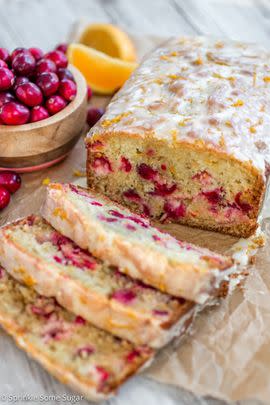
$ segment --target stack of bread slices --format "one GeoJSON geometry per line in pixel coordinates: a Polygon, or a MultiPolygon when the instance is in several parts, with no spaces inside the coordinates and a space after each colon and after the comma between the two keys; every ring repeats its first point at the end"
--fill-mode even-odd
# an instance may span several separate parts
{"type": "Polygon", "coordinates": [[[220,255],[203,248],[179,240],[153,227],[147,219],[95,192],[72,184],[51,184],[48,188],[45,202],[42,208],[42,217],[33,215],[1,228],[0,235],[0,323],[7,332],[12,335],[16,342],[55,376],[92,400],[101,400],[113,394],[121,383],[151,361],[157,350],[176,337],[182,336],[190,326],[195,314],[222,294],[231,275],[236,270],[232,258],[220,255]]]}

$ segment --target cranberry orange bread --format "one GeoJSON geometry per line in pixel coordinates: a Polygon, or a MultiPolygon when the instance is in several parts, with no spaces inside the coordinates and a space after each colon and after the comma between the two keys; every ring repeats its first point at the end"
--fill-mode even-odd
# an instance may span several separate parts
{"type": "Polygon", "coordinates": [[[189,301],[172,297],[145,285],[122,274],[114,267],[108,266],[74,244],[71,240],[55,231],[46,221],[39,217],[32,216],[0,229],[0,261],[2,265],[12,276],[37,290],[41,295],[55,297],[61,305],[76,314],[81,316],[96,326],[120,337],[125,338],[137,344],[145,344],[157,348],[163,346],[176,335],[182,335],[191,323],[197,308],[198,307],[189,301]]]}
{"type": "Polygon", "coordinates": [[[62,308],[51,298],[47,298],[39,295],[30,288],[20,284],[12,278],[1,268],[0,273],[0,325],[13,337],[17,344],[62,382],[69,385],[74,389],[79,391],[89,399],[98,401],[108,397],[116,390],[118,386],[139,369],[153,356],[154,352],[146,346],[135,346],[128,342],[117,338],[92,326],[82,318],[78,317],[62,308]]]}
{"type": "Polygon", "coordinates": [[[42,212],[45,219],[57,230],[74,241],[83,249],[87,249],[96,256],[118,267],[121,272],[125,273],[135,279],[139,279],[167,293],[201,303],[205,302],[210,295],[214,295],[220,283],[227,275],[235,270],[232,259],[212,252],[185,242],[181,242],[151,226],[148,220],[111,201],[107,198],[92,191],[70,184],[51,184],[48,188],[44,206],[42,212]]]}
{"type": "Polygon", "coordinates": [[[255,231],[260,207],[264,196],[267,171],[270,161],[270,94],[269,90],[270,76],[270,53],[254,45],[231,41],[218,41],[204,37],[191,38],[186,37],[171,40],[148,56],[113,99],[99,123],[91,129],[86,139],[88,154],[88,185],[115,200],[160,221],[170,221],[222,232],[237,236],[247,237],[255,231]]]}

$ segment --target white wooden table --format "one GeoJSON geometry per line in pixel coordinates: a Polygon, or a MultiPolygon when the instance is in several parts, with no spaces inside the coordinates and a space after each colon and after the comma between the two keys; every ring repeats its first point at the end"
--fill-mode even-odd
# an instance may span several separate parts
{"type": "MultiPolygon", "coordinates": [[[[260,42],[267,46],[270,41],[270,0],[265,0],[0,0],[0,45],[11,49],[20,46],[39,46],[44,49],[50,49],[57,43],[65,40],[72,24],[81,17],[87,18],[90,22],[103,21],[114,23],[137,35],[152,34],[162,36],[167,36],[179,34],[202,35],[211,35],[260,42]]],[[[16,348],[10,338],[0,331],[0,404],[12,403],[23,404],[32,404],[47,403],[51,405],[72,403],[72,400],[45,398],[45,395],[75,395],[71,391],[51,378],[41,367],[16,348]],[[18,400],[16,396],[26,394],[33,397],[29,400],[18,400]],[[36,401],[33,396],[40,396],[36,401]]],[[[133,379],[124,386],[116,398],[107,402],[111,405],[154,405],[158,404],[167,405],[220,405],[225,403],[216,400],[198,398],[186,391],[177,389],[156,383],[140,376],[133,379]]],[[[76,403],[83,405],[89,404],[84,399],[76,403]]],[[[254,400],[247,403],[254,404],[254,400]]]]}

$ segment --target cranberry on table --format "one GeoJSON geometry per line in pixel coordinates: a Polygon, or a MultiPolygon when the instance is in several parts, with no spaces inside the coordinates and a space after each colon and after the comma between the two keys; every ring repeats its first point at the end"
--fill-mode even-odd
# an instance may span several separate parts
{"type": "Polygon", "coordinates": [[[7,49],[5,48],[0,48],[0,59],[6,62],[9,60],[9,53],[7,49]]]}
{"type": "Polygon", "coordinates": [[[93,93],[91,88],[88,84],[87,87],[87,99],[89,102],[92,97],[93,93]]]}
{"type": "Polygon", "coordinates": [[[64,43],[61,43],[57,46],[56,46],[55,50],[60,51],[65,54],[67,53],[68,44],[64,43]]]}
{"type": "Polygon", "coordinates": [[[46,107],[50,114],[53,115],[57,113],[66,107],[67,103],[67,101],[62,97],[58,95],[54,95],[47,99],[46,103],[46,107]]]}
{"type": "Polygon", "coordinates": [[[43,99],[42,91],[40,89],[36,84],[29,82],[30,83],[25,83],[17,86],[16,89],[15,94],[16,92],[16,97],[23,103],[28,106],[33,107],[38,105],[42,103],[43,99]]]}
{"type": "Polygon", "coordinates": [[[15,80],[14,75],[10,69],[2,67],[4,68],[0,68],[0,91],[9,89],[13,85],[14,81],[15,80]]]}
{"type": "Polygon", "coordinates": [[[9,203],[10,201],[10,194],[8,190],[4,187],[0,185],[0,209],[4,209],[9,203]]]}
{"type": "Polygon", "coordinates": [[[6,62],[4,60],[0,59],[0,68],[8,68],[8,66],[6,62]]]}
{"type": "Polygon", "coordinates": [[[35,59],[37,61],[41,59],[44,55],[44,52],[39,48],[35,47],[31,47],[30,49],[29,47],[29,51],[35,59]]]}
{"type": "Polygon", "coordinates": [[[49,114],[45,107],[41,106],[36,106],[32,108],[30,115],[30,122],[36,122],[40,121],[49,117],[49,114]]]}
{"type": "Polygon", "coordinates": [[[77,88],[76,84],[72,81],[68,79],[63,79],[60,83],[59,90],[58,90],[60,95],[67,101],[72,101],[75,97],[77,93],[77,88]]]}
{"type": "Polygon", "coordinates": [[[72,73],[69,69],[65,68],[59,68],[57,72],[57,74],[60,80],[67,79],[74,81],[75,81],[74,77],[72,73]]]}
{"type": "Polygon", "coordinates": [[[34,71],[36,64],[35,58],[32,55],[29,51],[24,51],[26,52],[21,52],[16,55],[12,61],[12,67],[14,70],[16,74],[28,76],[34,71]]]}
{"type": "Polygon", "coordinates": [[[0,109],[0,118],[4,124],[9,125],[22,125],[28,122],[30,116],[30,112],[28,108],[25,106],[19,103],[12,101],[9,102],[4,104],[0,109]]]}
{"type": "Polygon", "coordinates": [[[0,95],[0,107],[6,103],[10,101],[14,101],[15,99],[13,95],[9,92],[1,92],[0,95]]]}
{"type": "Polygon", "coordinates": [[[36,82],[37,86],[41,89],[45,97],[46,96],[50,96],[56,93],[58,89],[59,85],[59,81],[58,77],[55,73],[51,72],[45,72],[38,76],[36,82]]]}
{"type": "Polygon", "coordinates": [[[57,68],[63,68],[67,67],[68,63],[68,60],[66,56],[63,52],[57,50],[47,53],[44,57],[46,58],[44,59],[49,59],[53,61],[56,64],[57,68]]]}
{"type": "Polygon", "coordinates": [[[104,109],[100,108],[90,107],[87,112],[87,122],[90,127],[94,126],[98,121],[104,113],[104,109]]]}
{"type": "Polygon", "coordinates": [[[11,54],[11,56],[10,54],[11,63],[15,57],[20,53],[26,52],[28,51],[27,49],[22,47],[17,47],[19,48],[15,48],[11,54]]]}
{"type": "Polygon", "coordinates": [[[7,170],[3,170],[5,171],[0,171],[0,186],[4,187],[12,194],[14,193],[20,188],[21,184],[21,179],[20,175],[13,171],[7,170]]]}
{"type": "Polygon", "coordinates": [[[41,74],[47,72],[51,72],[55,73],[57,70],[56,64],[51,60],[49,59],[42,59],[38,61],[36,67],[36,72],[37,74],[41,74]]]}
{"type": "Polygon", "coordinates": [[[14,90],[16,90],[17,86],[19,86],[23,84],[28,83],[30,81],[29,78],[28,78],[24,76],[18,76],[20,77],[16,77],[15,80],[13,87],[14,90]]]}

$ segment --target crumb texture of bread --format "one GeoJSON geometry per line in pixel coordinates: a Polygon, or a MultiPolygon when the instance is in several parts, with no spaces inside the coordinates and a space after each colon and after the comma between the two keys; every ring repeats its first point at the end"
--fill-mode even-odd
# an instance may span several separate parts
{"type": "Polygon", "coordinates": [[[1,254],[0,263],[12,276],[30,286],[43,295],[55,298],[64,307],[95,325],[115,335],[129,340],[137,344],[145,344],[157,348],[165,345],[173,336],[172,332],[177,327],[180,333],[182,324],[184,333],[186,319],[193,317],[195,305],[189,301],[168,295],[150,287],[138,280],[134,280],[120,272],[117,267],[109,266],[78,246],[68,238],[59,233],[40,217],[31,216],[9,225],[1,229],[0,250],[1,254]]]}
{"type": "Polygon", "coordinates": [[[88,399],[98,401],[102,400],[113,394],[120,384],[133,374],[147,361],[153,356],[154,351],[145,346],[136,346],[124,340],[118,339],[103,331],[92,326],[83,319],[65,310],[52,298],[47,298],[38,294],[32,289],[14,280],[2,267],[0,273],[0,324],[15,340],[17,344],[62,382],[85,395],[88,399]]]}
{"type": "Polygon", "coordinates": [[[91,129],[86,138],[88,152],[87,173],[89,186],[116,201],[159,221],[169,221],[204,228],[242,237],[248,237],[256,231],[259,211],[263,200],[270,164],[270,139],[269,52],[255,45],[232,41],[218,41],[214,39],[201,37],[194,38],[184,37],[171,40],[148,56],[112,100],[100,122],[91,129]]]}
{"type": "Polygon", "coordinates": [[[200,303],[205,302],[209,296],[214,295],[220,283],[230,272],[234,271],[234,265],[232,259],[177,239],[152,227],[149,221],[144,217],[133,213],[128,209],[91,190],[86,189],[70,184],[51,184],[48,188],[42,215],[52,226],[64,235],[75,241],[77,245],[92,252],[95,256],[116,266],[119,271],[169,294],[200,303]]]}

